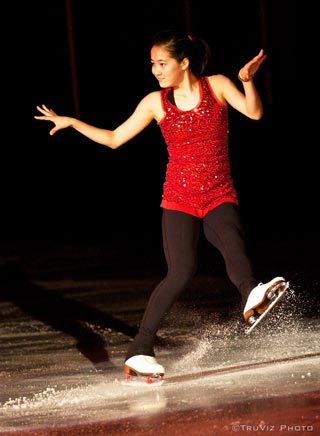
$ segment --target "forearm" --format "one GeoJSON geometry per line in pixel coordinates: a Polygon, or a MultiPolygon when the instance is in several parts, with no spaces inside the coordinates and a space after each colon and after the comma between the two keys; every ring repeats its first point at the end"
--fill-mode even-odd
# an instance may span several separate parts
{"type": "Polygon", "coordinates": [[[256,119],[257,120],[261,118],[263,114],[263,107],[261,99],[258,93],[253,80],[254,76],[257,72],[262,62],[266,59],[266,55],[263,49],[261,49],[257,56],[256,56],[239,70],[238,79],[242,82],[244,90],[245,95],[245,99],[246,115],[252,119],[256,119]]]}
{"type": "Polygon", "coordinates": [[[154,118],[152,109],[150,110],[147,97],[144,101],[143,99],[129,118],[115,129],[111,130],[99,128],[72,117],[64,116],[60,116],[55,113],[53,109],[49,109],[46,105],[37,106],[38,111],[43,115],[35,115],[35,119],[54,123],[55,126],[51,129],[49,133],[51,136],[63,129],[72,128],[84,136],[93,141],[113,149],[116,149],[131,139],[144,129],[154,118]]]}
{"type": "Polygon", "coordinates": [[[114,142],[114,132],[110,130],[99,128],[86,123],[74,118],[69,118],[70,122],[70,127],[71,127],[89,139],[95,142],[106,146],[110,148],[117,148],[117,146],[114,142]]]}
{"type": "Polygon", "coordinates": [[[252,119],[258,120],[262,117],[263,113],[263,105],[261,99],[255,86],[253,80],[250,80],[246,82],[243,82],[243,86],[245,95],[245,103],[247,115],[249,117],[252,119]]]}

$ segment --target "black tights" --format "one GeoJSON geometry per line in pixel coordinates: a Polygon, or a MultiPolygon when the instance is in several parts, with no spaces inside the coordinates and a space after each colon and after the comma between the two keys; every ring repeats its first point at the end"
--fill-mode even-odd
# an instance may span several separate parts
{"type": "Polygon", "coordinates": [[[152,293],[146,308],[141,322],[139,331],[127,353],[126,359],[139,354],[154,356],[153,347],[157,331],[163,319],[179,296],[186,288],[195,275],[197,268],[197,249],[201,223],[203,223],[204,234],[207,240],[220,251],[224,259],[228,277],[240,292],[244,302],[257,281],[254,276],[251,263],[246,253],[243,231],[238,212],[238,208],[235,204],[227,202],[222,204],[211,211],[202,219],[179,211],[163,210],[162,225],[164,251],[168,269],[167,275],[158,285],[152,293]]]}

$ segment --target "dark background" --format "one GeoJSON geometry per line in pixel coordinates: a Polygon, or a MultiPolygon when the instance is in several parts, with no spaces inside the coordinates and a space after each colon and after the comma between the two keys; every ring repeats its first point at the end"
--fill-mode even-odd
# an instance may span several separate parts
{"type": "Polygon", "coordinates": [[[314,173],[315,152],[312,144],[301,142],[299,131],[302,97],[297,90],[298,69],[296,30],[296,3],[289,0],[256,0],[244,2],[229,0],[208,2],[203,0],[149,2],[75,1],[27,1],[21,5],[13,4],[5,10],[4,18],[10,25],[5,52],[3,91],[9,98],[4,121],[1,151],[2,167],[1,178],[2,192],[1,237],[4,244],[16,246],[69,241],[144,246],[146,251],[152,247],[161,248],[160,202],[166,162],[166,149],[159,130],[155,123],[131,141],[115,151],[89,141],[70,128],[50,137],[48,133],[53,124],[34,120],[37,105],[44,103],[60,114],[76,116],[97,126],[114,128],[128,117],[145,94],[159,87],[151,73],[149,49],[150,40],[155,31],[170,27],[180,28],[205,37],[212,47],[213,57],[211,71],[226,74],[241,86],[236,76],[240,67],[264,48],[269,55],[255,79],[265,106],[265,115],[261,121],[251,121],[230,109],[230,148],[231,166],[249,242],[290,241],[309,253],[314,251],[318,237],[318,222],[316,189],[314,173]]]}

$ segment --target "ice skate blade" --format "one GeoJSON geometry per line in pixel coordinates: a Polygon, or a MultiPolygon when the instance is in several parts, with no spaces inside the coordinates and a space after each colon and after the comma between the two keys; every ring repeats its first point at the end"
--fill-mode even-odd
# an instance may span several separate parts
{"type": "Polygon", "coordinates": [[[164,377],[162,376],[139,376],[127,374],[125,378],[121,384],[128,386],[138,387],[145,386],[161,386],[164,382],[164,377]]]}
{"type": "Polygon", "coordinates": [[[247,334],[251,333],[254,328],[259,324],[268,313],[279,301],[283,296],[285,293],[289,288],[289,282],[284,282],[286,283],[280,283],[276,285],[276,289],[280,289],[276,292],[278,292],[278,294],[269,305],[267,308],[264,312],[260,314],[257,312],[253,311],[253,315],[255,314],[258,316],[255,322],[250,326],[245,329],[245,334],[247,334]]]}

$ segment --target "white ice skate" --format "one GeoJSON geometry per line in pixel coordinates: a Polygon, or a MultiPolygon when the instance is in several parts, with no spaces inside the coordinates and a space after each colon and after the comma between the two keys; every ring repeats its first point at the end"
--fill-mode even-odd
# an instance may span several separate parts
{"type": "Polygon", "coordinates": [[[260,283],[254,288],[249,295],[247,302],[245,306],[243,314],[245,321],[249,324],[250,328],[245,333],[250,333],[256,326],[277,303],[289,286],[289,283],[282,277],[276,277],[266,284],[260,283]]]}
{"type": "Polygon", "coordinates": [[[149,384],[156,382],[162,382],[165,371],[163,366],[159,364],[154,357],[145,355],[137,355],[130,358],[125,361],[125,366],[124,371],[126,375],[126,382],[132,382],[133,378],[137,378],[140,376],[146,377],[146,382],[149,384]]]}

